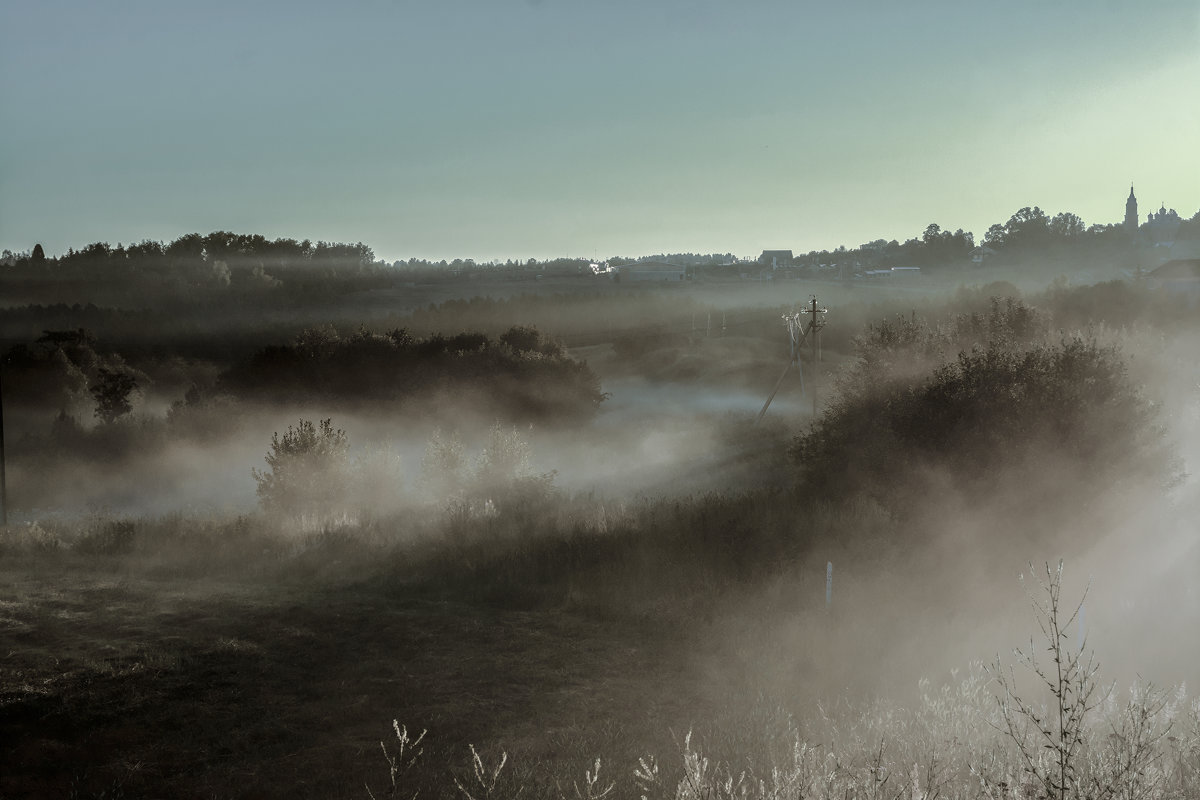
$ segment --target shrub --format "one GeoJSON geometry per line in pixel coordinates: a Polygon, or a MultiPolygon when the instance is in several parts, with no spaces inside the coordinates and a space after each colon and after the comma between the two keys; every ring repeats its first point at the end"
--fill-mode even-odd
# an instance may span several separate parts
{"type": "Polygon", "coordinates": [[[937,343],[949,341],[917,322],[876,328],[861,349],[860,359],[820,418],[793,443],[792,454],[803,490],[840,500],[864,492],[894,512],[906,510],[909,500],[922,495],[921,479],[932,475],[971,498],[1002,497],[1005,479],[1018,481],[1027,489],[1061,489],[1064,480],[1087,474],[1087,482],[1101,492],[1120,473],[1124,479],[1165,485],[1177,478],[1177,464],[1158,424],[1158,410],[1129,379],[1120,351],[1077,336],[1052,345],[1019,343],[1019,331],[1028,330],[1026,317],[1002,313],[1003,335],[935,367],[937,343]]]}
{"type": "Polygon", "coordinates": [[[437,428],[427,444],[422,462],[422,484],[433,500],[450,512],[451,518],[464,523],[472,517],[521,514],[530,515],[540,510],[553,495],[554,472],[537,474],[532,467],[530,446],[517,429],[494,423],[472,465],[469,461],[465,447],[456,432],[447,435],[437,428]]]}
{"type": "Polygon", "coordinates": [[[92,555],[120,555],[132,552],[136,539],[137,529],[134,521],[124,520],[108,520],[83,535],[74,543],[73,548],[76,552],[92,555]]]}
{"type": "Polygon", "coordinates": [[[489,430],[486,443],[479,456],[476,467],[476,481],[486,489],[493,487],[500,488],[531,475],[531,448],[515,427],[507,428],[496,422],[489,430]]]}
{"type": "Polygon", "coordinates": [[[458,494],[463,488],[466,478],[468,465],[463,444],[456,431],[448,435],[436,428],[426,446],[422,461],[422,476],[421,481],[424,487],[437,498],[458,494]]]}
{"type": "Polygon", "coordinates": [[[509,346],[515,353],[539,353],[546,356],[555,357],[561,357],[565,355],[563,348],[555,341],[544,336],[537,328],[530,326],[513,326],[499,337],[500,342],[509,346]]]}
{"type": "Polygon", "coordinates": [[[293,517],[313,515],[327,516],[342,510],[347,483],[348,447],[345,431],[332,428],[331,419],[320,420],[319,427],[302,418],[296,427],[290,426],[281,438],[277,431],[272,437],[271,450],[264,458],[270,469],[266,471],[252,470],[261,504],[267,511],[293,517]]]}
{"type": "MultiPolygon", "coordinates": [[[[1028,649],[1015,651],[1020,663],[1031,672],[1048,696],[1048,703],[1038,703],[1021,696],[1016,688],[1018,682],[1011,668],[1006,671],[998,660],[991,670],[1000,691],[997,697],[1002,733],[1012,742],[1028,794],[1041,798],[1105,800],[1112,798],[1139,798],[1164,797],[1169,769],[1163,745],[1174,722],[1167,717],[1168,697],[1152,687],[1135,687],[1123,709],[1113,702],[1113,687],[1103,688],[1098,681],[1098,667],[1082,642],[1078,648],[1070,647],[1071,629],[1077,625],[1083,599],[1070,614],[1062,601],[1062,561],[1055,570],[1045,563],[1043,579],[1030,563],[1029,568],[1041,597],[1030,596],[1049,662],[1039,662],[1032,641],[1028,649]],[[1110,706],[1107,723],[1108,735],[1091,720],[1106,699],[1110,706]]],[[[1006,784],[982,774],[983,788],[1004,791],[1006,784]]]]}

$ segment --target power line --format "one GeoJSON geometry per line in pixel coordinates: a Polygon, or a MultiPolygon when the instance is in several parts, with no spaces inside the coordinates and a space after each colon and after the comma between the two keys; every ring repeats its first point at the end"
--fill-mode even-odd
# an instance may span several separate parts
{"type": "Polygon", "coordinates": [[[819,334],[826,324],[820,315],[826,314],[829,310],[819,306],[816,296],[812,294],[809,306],[803,311],[783,315],[782,318],[788,332],[790,345],[790,358],[788,362],[755,421],[756,425],[762,419],[790,370],[794,366],[800,376],[802,394],[804,390],[803,374],[799,358],[800,351],[806,340],[810,342],[812,349],[813,374],[810,379],[813,404],[813,418],[817,416],[818,404],[816,377],[816,363],[820,360],[821,354],[819,342],[819,334]],[[806,315],[810,316],[807,321],[802,318],[806,315]]]}

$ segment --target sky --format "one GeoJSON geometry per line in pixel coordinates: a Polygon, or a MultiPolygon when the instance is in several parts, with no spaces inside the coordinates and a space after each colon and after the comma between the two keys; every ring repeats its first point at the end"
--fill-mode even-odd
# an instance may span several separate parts
{"type": "Polygon", "coordinates": [[[799,0],[373,0],[330,2],[0,0],[0,247],[22,252],[40,241],[50,256],[94,242],[169,241],[185,233],[221,230],[303,239],[367,243],[384,259],[605,257],[680,252],[757,254],[764,249],[812,250],[918,236],[929,223],[982,233],[1023,206],[1078,213],[1088,223],[1120,221],[1131,181],[1144,214],[1163,203],[1188,218],[1200,209],[1200,1],[810,2],[799,0]]]}

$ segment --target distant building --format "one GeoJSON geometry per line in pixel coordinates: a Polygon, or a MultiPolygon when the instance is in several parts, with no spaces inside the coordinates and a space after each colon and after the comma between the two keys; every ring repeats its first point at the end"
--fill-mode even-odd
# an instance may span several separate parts
{"type": "Polygon", "coordinates": [[[1145,240],[1152,245],[1169,245],[1174,242],[1182,221],[1175,209],[1168,210],[1163,205],[1158,212],[1147,215],[1147,220],[1142,229],[1145,240]]]}
{"type": "Polygon", "coordinates": [[[664,262],[646,261],[621,266],[613,269],[614,277],[618,280],[624,282],[676,282],[683,281],[686,276],[686,268],[682,266],[669,264],[664,262]]]}
{"type": "Polygon", "coordinates": [[[1137,201],[1134,192],[1134,188],[1132,184],[1129,196],[1126,203],[1126,211],[1124,223],[1126,229],[1130,236],[1136,235],[1138,228],[1138,220],[1137,201]]]}
{"type": "Polygon", "coordinates": [[[971,261],[974,266],[979,267],[983,265],[988,260],[992,258],[996,255],[996,250],[986,245],[982,245],[974,248],[971,252],[971,261]]]}
{"type": "Polygon", "coordinates": [[[1131,190],[1126,202],[1124,225],[1131,234],[1136,234],[1139,241],[1152,246],[1169,246],[1174,242],[1183,221],[1174,208],[1167,209],[1164,203],[1158,211],[1147,214],[1146,221],[1138,227],[1138,205],[1132,184],[1131,190]]]}
{"type": "Polygon", "coordinates": [[[793,266],[793,254],[791,250],[764,250],[757,261],[764,266],[774,270],[793,266]]]}
{"type": "Polygon", "coordinates": [[[1166,262],[1146,275],[1146,279],[1151,288],[1163,290],[1173,294],[1184,294],[1194,298],[1200,298],[1200,257],[1189,259],[1176,259],[1166,262]]]}

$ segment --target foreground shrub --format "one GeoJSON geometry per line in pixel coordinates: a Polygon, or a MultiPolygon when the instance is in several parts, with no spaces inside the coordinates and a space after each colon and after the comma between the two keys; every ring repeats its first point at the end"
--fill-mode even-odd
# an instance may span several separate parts
{"type": "Polygon", "coordinates": [[[257,484],[257,495],[266,511],[291,517],[311,515],[326,516],[340,511],[346,488],[348,459],[348,445],[344,430],[333,428],[330,419],[321,420],[318,427],[310,421],[301,419],[296,427],[290,426],[281,438],[277,431],[272,435],[270,452],[265,456],[269,471],[251,470],[257,484]]]}

